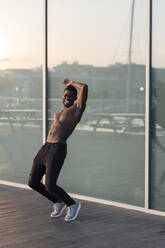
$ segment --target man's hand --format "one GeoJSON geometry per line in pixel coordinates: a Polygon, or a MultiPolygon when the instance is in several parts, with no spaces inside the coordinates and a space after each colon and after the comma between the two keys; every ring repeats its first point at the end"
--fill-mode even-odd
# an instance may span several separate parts
{"type": "Polygon", "coordinates": [[[74,82],[68,79],[66,79],[61,83],[63,83],[65,87],[66,87],[72,84],[74,82]]]}

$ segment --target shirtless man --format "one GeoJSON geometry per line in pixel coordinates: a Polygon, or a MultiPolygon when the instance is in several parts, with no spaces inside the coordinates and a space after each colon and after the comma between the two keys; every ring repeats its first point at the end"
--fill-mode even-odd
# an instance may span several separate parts
{"type": "Polygon", "coordinates": [[[68,138],[72,133],[79,122],[86,107],[86,103],[88,95],[88,86],[85,84],[72,81],[65,79],[63,83],[65,87],[62,98],[63,102],[63,106],[62,110],[54,115],[54,120],[48,135],[47,141],[41,148],[34,159],[32,168],[29,176],[28,185],[34,190],[38,192],[54,203],[53,205],[54,209],[50,216],[55,218],[60,217],[67,206],[67,213],[65,217],[65,221],[71,221],[75,220],[78,215],[81,205],[81,203],[73,199],[60,187],[56,184],[58,177],[66,156],[67,150],[67,145],[66,143],[68,138]],[[45,173],[45,185],[40,181],[45,173]],[[77,100],[77,89],[80,91],[77,100]]]}

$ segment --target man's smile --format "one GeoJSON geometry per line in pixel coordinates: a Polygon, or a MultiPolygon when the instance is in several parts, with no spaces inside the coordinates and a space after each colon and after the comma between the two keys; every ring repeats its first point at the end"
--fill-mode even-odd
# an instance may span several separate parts
{"type": "Polygon", "coordinates": [[[69,100],[65,99],[64,102],[66,105],[70,105],[72,102],[73,101],[69,100]]]}

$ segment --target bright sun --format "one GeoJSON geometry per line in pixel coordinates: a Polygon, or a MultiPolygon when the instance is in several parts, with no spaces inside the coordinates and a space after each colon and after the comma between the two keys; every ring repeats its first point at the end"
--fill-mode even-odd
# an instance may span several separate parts
{"type": "Polygon", "coordinates": [[[0,48],[0,61],[5,59],[6,58],[4,49],[1,47],[0,48]]]}
{"type": "Polygon", "coordinates": [[[7,47],[8,45],[5,39],[5,37],[3,40],[3,37],[0,41],[0,61],[4,60],[8,58],[8,52],[6,51],[8,51],[7,47]]]}
{"type": "Polygon", "coordinates": [[[0,52],[0,70],[3,69],[4,69],[8,68],[9,62],[9,60],[7,56],[5,56],[5,53],[0,52]]]}
{"type": "Polygon", "coordinates": [[[7,49],[5,49],[5,45],[0,42],[0,69],[2,69],[6,68],[7,65],[8,67],[8,60],[9,62],[7,51],[7,49]]]}

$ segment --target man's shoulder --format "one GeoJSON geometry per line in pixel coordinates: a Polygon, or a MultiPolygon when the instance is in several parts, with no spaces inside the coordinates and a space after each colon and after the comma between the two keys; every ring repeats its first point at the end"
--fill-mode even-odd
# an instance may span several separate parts
{"type": "Polygon", "coordinates": [[[70,111],[71,111],[73,115],[80,116],[82,115],[85,109],[81,109],[77,104],[76,102],[75,104],[74,104],[70,107],[70,111]]]}

